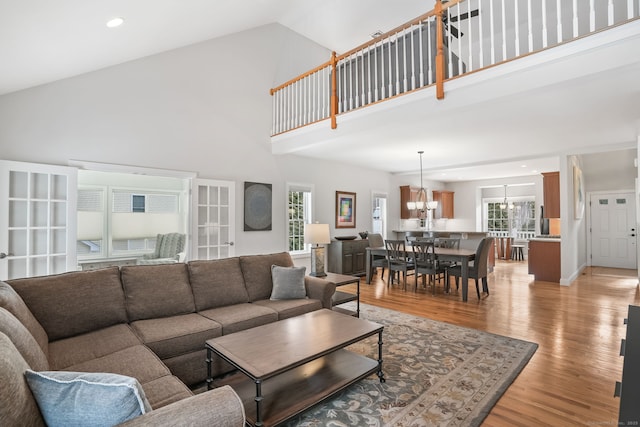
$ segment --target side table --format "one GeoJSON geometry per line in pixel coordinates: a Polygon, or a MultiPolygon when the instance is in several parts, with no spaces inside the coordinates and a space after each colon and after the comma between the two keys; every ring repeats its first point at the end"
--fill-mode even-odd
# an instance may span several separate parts
{"type": "Polygon", "coordinates": [[[338,287],[354,283],[356,284],[356,294],[336,290],[336,291],[332,299],[333,310],[354,316],[359,318],[360,308],[359,302],[360,290],[360,278],[356,276],[344,275],[335,273],[327,272],[327,276],[322,278],[335,283],[337,288],[338,287]],[[351,301],[356,301],[356,312],[335,306],[345,303],[351,301]]]}

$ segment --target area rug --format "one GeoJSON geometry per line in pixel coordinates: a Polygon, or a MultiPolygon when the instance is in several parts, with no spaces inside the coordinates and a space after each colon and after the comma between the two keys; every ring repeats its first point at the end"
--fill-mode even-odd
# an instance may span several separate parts
{"type": "MultiPolygon", "coordinates": [[[[538,344],[466,328],[368,305],[361,303],[361,317],[384,325],[383,340],[383,370],[387,382],[381,384],[375,375],[365,378],[287,422],[286,427],[401,426],[478,426],[536,351],[538,344]]],[[[348,348],[353,351],[377,359],[377,335],[348,348]]]]}

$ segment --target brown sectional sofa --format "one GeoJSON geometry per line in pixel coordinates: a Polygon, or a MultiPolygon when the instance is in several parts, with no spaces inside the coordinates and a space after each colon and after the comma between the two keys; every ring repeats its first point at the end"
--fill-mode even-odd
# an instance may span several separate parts
{"type": "MultiPolygon", "coordinates": [[[[200,420],[204,425],[238,425],[238,416],[245,417],[236,394],[227,386],[194,396],[190,389],[206,381],[205,340],[323,308],[330,308],[336,284],[314,277],[305,277],[306,299],[270,300],[272,288],[271,265],[294,266],[291,257],[285,252],[276,254],[243,256],[219,260],[160,265],[115,267],[97,270],[0,282],[0,340],[10,341],[14,346],[3,346],[0,355],[0,383],[12,382],[11,392],[0,391],[0,424],[10,426],[14,424],[25,425],[24,419],[34,419],[33,425],[42,425],[40,414],[33,414],[33,397],[23,388],[27,386],[20,369],[96,372],[111,372],[134,377],[140,382],[153,411],[133,420],[132,424],[179,425],[193,424],[182,419],[189,410],[205,414],[215,408],[216,422],[200,420]],[[164,422],[164,413],[171,414],[164,422]]],[[[213,371],[217,374],[228,372],[231,367],[216,360],[213,371]]]]}

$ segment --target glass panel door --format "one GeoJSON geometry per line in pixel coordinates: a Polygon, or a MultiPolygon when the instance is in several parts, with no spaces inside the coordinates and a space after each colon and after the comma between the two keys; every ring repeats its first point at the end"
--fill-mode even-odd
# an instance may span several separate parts
{"type": "Polygon", "coordinates": [[[75,235],[76,231],[75,213],[76,209],[76,187],[77,172],[75,168],[6,161],[0,161],[0,280],[28,277],[59,273],[76,269],[75,235]]]}
{"type": "Polygon", "coordinates": [[[199,179],[194,181],[195,191],[193,215],[194,231],[192,258],[202,260],[226,258],[234,256],[235,224],[235,183],[230,181],[207,180],[199,179]]]}

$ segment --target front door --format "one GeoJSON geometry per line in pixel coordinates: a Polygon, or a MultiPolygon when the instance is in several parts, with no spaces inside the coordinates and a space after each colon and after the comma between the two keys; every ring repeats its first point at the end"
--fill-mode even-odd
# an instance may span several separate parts
{"type": "Polygon", "coordinates": [[[637,231],[634,193],[606,193],[592,194],[590,206],[591,224],[591,244],[592,254],[591,265],[596,266],[618,268],[637,269],[636,240],[637,231]]]}
{"type": "Polygon", "coordinates": [[[225,258],[234,256],[235,222],[235,183],[231,181],[196,179],[194,183],[195,190],[193,200],[193,247],[192,254],[194,259],[207,260],[225,258]]]}
{"type": "Polygon", "coordinates": [[[75,242],[76,228],[77,174],[76,168],[0,160],[0,280],[55,274],[77,269],[75,242]]]}

